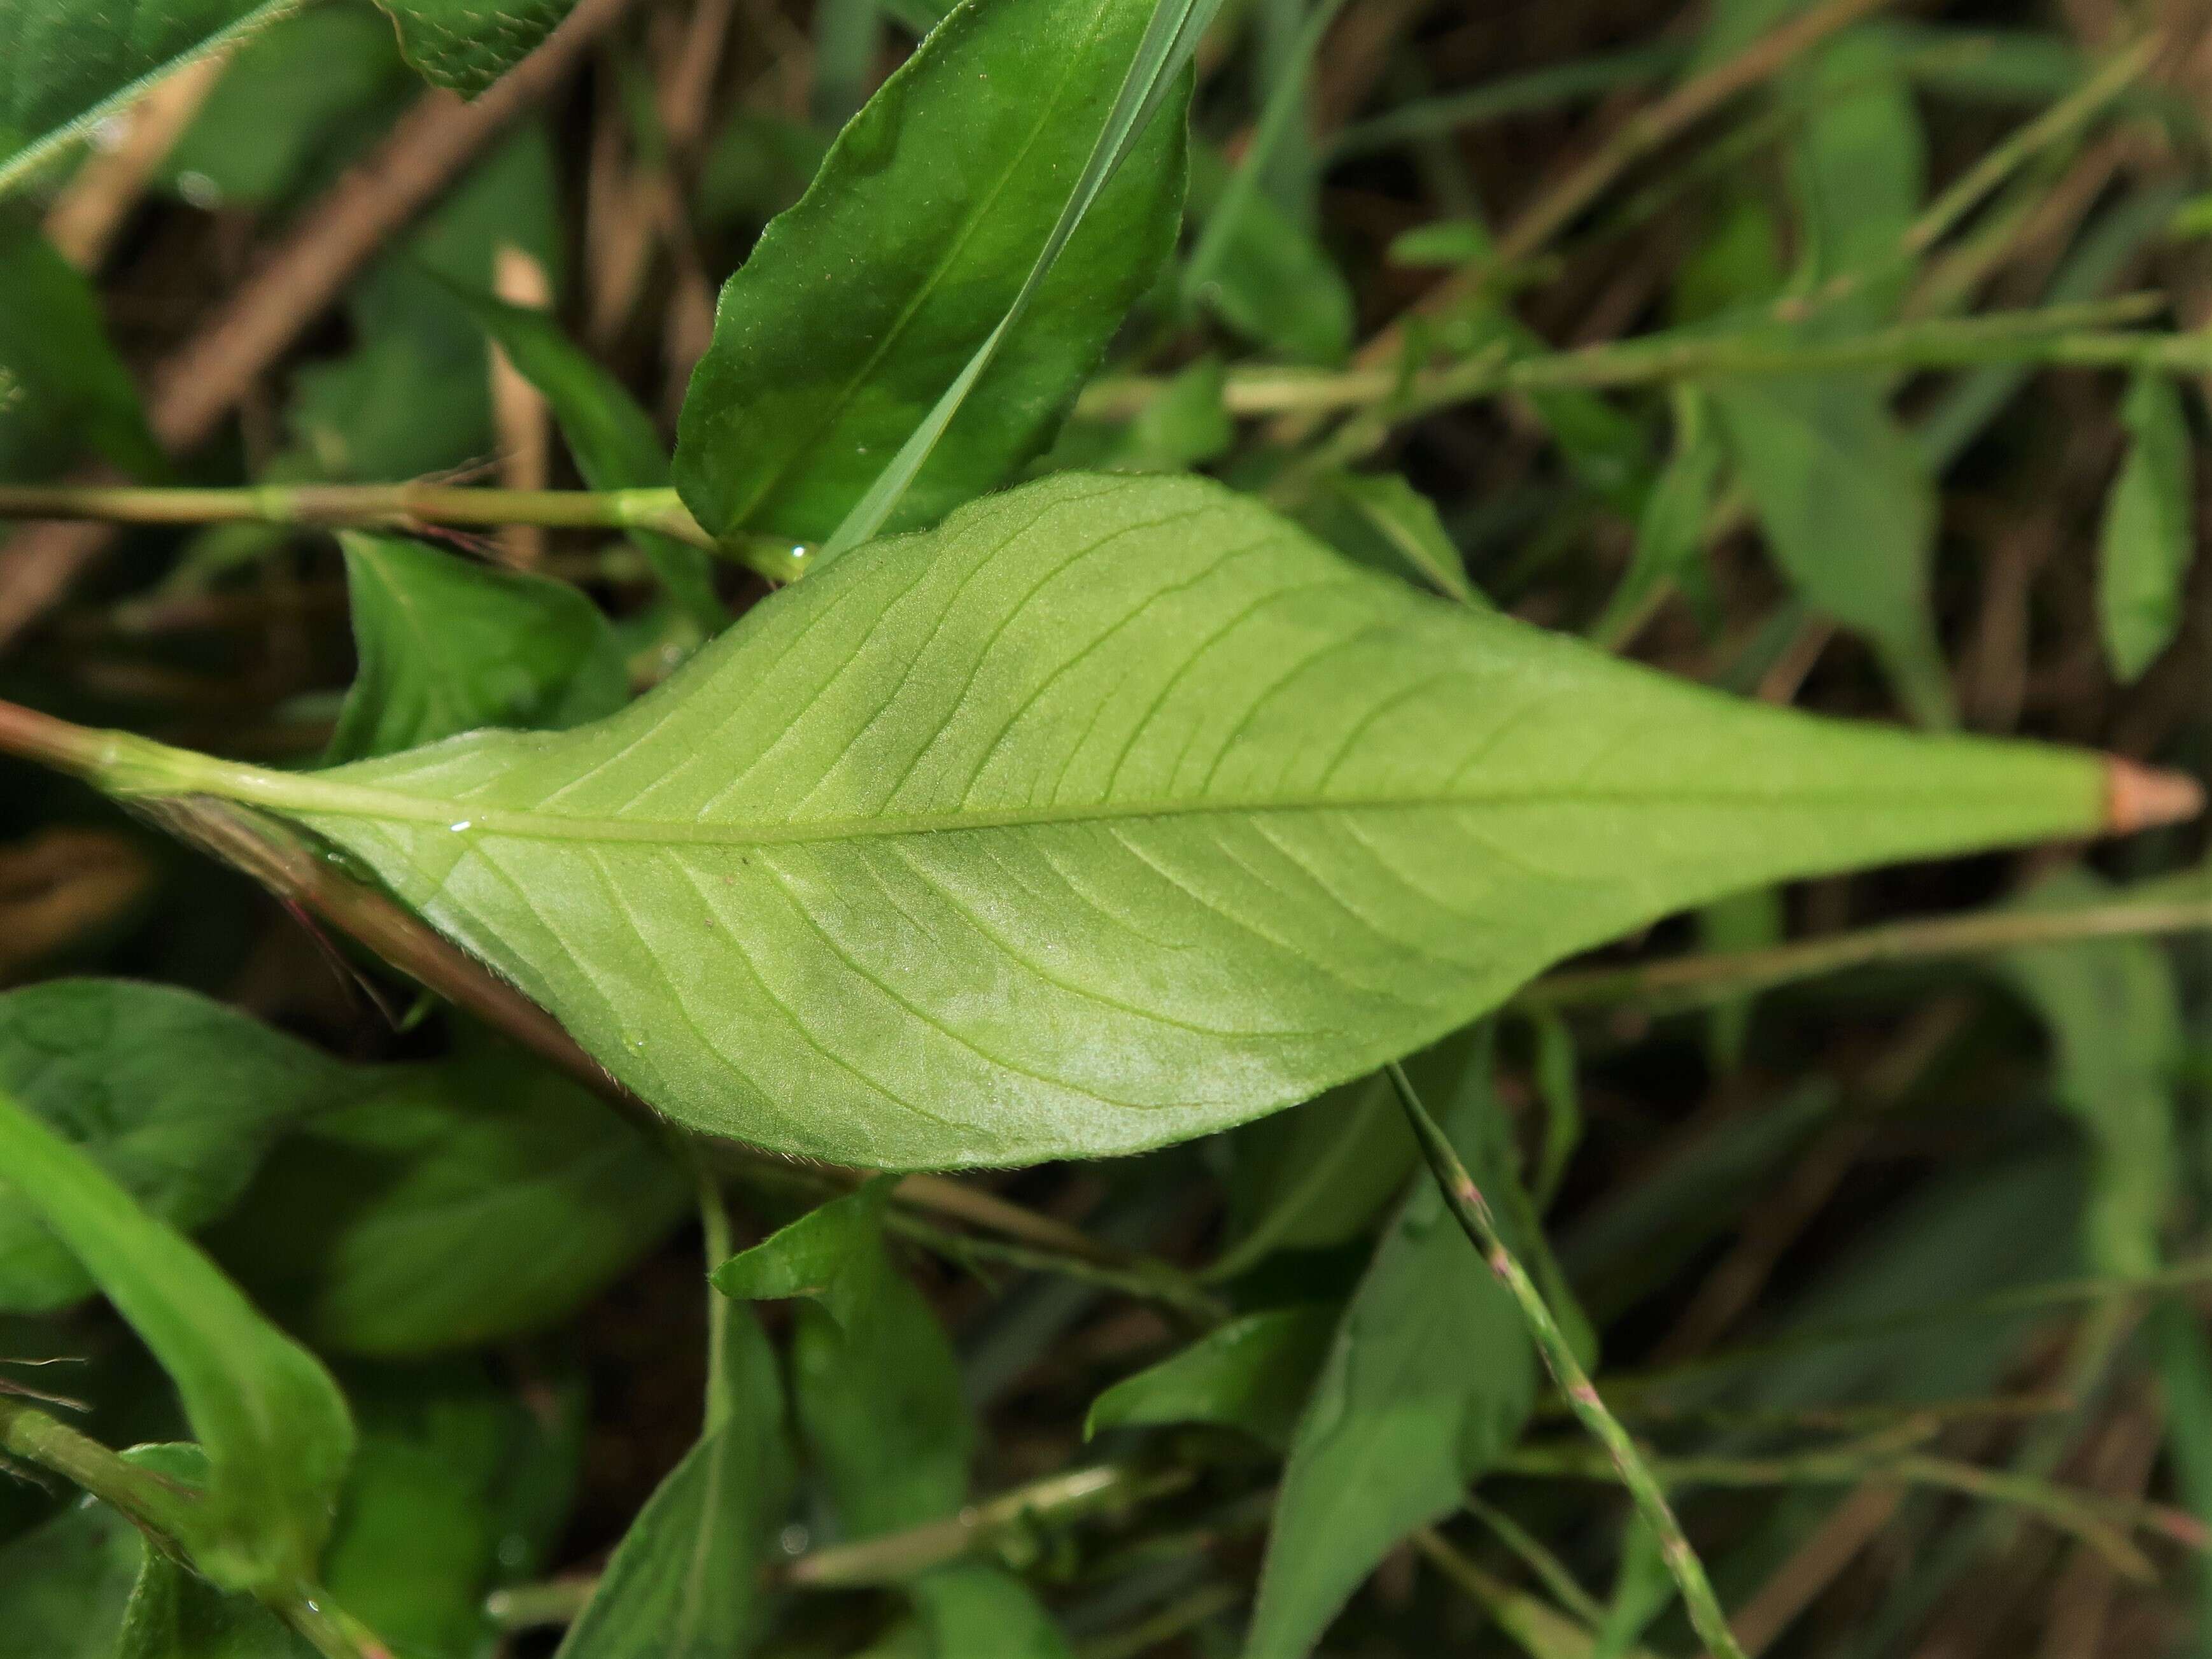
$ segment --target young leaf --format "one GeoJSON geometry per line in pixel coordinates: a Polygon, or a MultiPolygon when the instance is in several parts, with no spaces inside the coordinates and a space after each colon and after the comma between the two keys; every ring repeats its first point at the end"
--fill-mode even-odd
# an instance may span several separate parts
{"type": "MultiPolygon", "coordinates": [[[[468,291],[455,290],[517,370],[545,397],[586,483],[594,490],[664,487],[670,482],[671,466],[650,417],[617,378],[570,341],[551,317],[468,291]]],[[[702,550],[650,530],[631,529],[629,538],[647,559],[676,605],[707,636],[720,630],[728,615],[714,593],[709,556],[702,550]]]]}
{"type": "Polygon", "coordinates": [[[1705,588],[1702,560],[1707,526],[1726,457],[1708,413],[1709,402],[1700,390],[1685,386],[1676,393],[1674,450],[1649,494],[1638,522],[1632,563],[1590,633],[1599,641],[1614,641],[1665,583],[1705,588]]]}
{"type": "MultiPolygon", "coordinates": [[[[1407,1533],[1456,1510],[1469,1483],[1517,1437],[1535,1396],[1535,1354],[1516,1308],[1455,1224],[1433,1182],[1419,1182],[1383,1239],[1338,1328],[1291,1443],[1246,1649],[1247,1659],[1295,1659],[1309,1651],[1354,1589],[1407,1533]]],[[[1430,1058],[1433,1070],[1464,1064],[1467,1073],[1445,1127],[1486,1192],[1502,1193],[1514,1182],[1498,1106],[1487,1091],[1486,1054],[1462,1042],[1430,1058]]],[[[1538,1242],[1525,1237],[1522,1216],[1508,1212],[1499,1218],[1516,1250],[1538,1242]]]]}
{"type": "Polygon", "coordinates": [[[110,0],[0,0],[0,195],[6,195],[107,117],[125,106],[151,83],[185,64],[246,37],[261,27],[297,9],[303,0],[161,0],[120,8],[110,0]]]}
{"type": "Polygon", "coordinates": [[[401,897],[551,1010],[614,1074],[683,1123],[790,1151],[889,1167],[1015,1163],[1136,1150],[1225,1127],[1302,1099],[1468,1022],[1550,962],[1685,906],[1790,876],[2098,829],[2105,815],[2106,763],[2090,755],[1835,723],[1721,697],[1500,617],[1443,605],[1343,562],[1253,502],[1199,480],[1058,477],[975,505],[934,533],[887,542],[774,595],[651,695],[594,726],[556,736],[485,733],[314,775],[277,775],[122,740],[101,775],[121,793],[204,793],[256,802],[299,821],[364,861],[401,897]]]}
{"type": "Polygon", "coordinates": [[[1207,1422],[1242,1428],[1279,1451],[1287,1445],[1337,1322],[1334,1308],[1301,1307],[1251,1314],[1213,1331],[1179,1353],[1109,1388],[1093,1402],[1085,1425],[1086,1439],[1104,1429],[1182,1422],[1207,1422]]]}
{"type": "Polygon", "coordinates": [[[2132,378],[2121,409],[2130,444],[2106,501],[2100,542],[2098,588],[2100,617],[2106,651],[2116,673],[2125,683],[2136,680],[2172,641],[2181,624],[2184,588],[2195,550],[2195,465],[2188,422],[2178,383],[2160,374],[2144,372],[2132,378]]]}
{"type": "Polygon", "coordinates": [[[319,1362],[271,1327],[191,1243],[137,1207],[125,1191],[88,1159],[3,1093],[0,1093],[0,1165],[7,1182],[76,1256],[168,1373],[209,1461],[210,1480],[188,1542],[197,1565],[222,1588],[296,1595],[310,1584],[355,1441],[345,1402],[319,1362]]]}
{"type": "Polygon", "coordinates": [[[328,760],[336,763],[386,754],[484,726],[561,730],[620,708],[629,691],[626,665],[611,626],[587,597],[565,582],[476,563],[410,539],[349,532],[342,538],[359,664],[331,740],[328,760]]]}
{"type": "MultiPolygon", "coordinates": [[[[182,991],[128,981],[54,981],[0,995],[0,1084],[54,1133],[94,1161],[151,1217],[182,1231],[198,1231],[228,1210],[246,1188],[276,1135],[313,1111],[343,1097],[351,1079],[347,1067],[230,1008],[182,991]]],[[[94,1281],[25,1194],[0,1186],[0,1310],[32,1313],[58,1308],[93,1292],[94,1281]]]]}
{"type": "Polygon", "coordinates": [[[558,1659],[727,1659],[742,1652],[760,1616],[757,1565],[786,1510],[793,1480],[782,1392],[775,1355],[750,1310],[739,1307],[722,1312],[722,1348],[710,1382],[709,1422],[701,1438],[654,1492],[617,1547],[597,1590],[559,1649],[558,1659]]]}
{"type": "Polygon", "coordinates": [[[880,1181],[819,1207],[715,1270],[714,1283],[726,1296],[754,1299],[797,1297],[792,1358],[798,1422],[813,1460],[821,1469],[847,1536],[860,1538],[934,1521],[957,1510],[964,1497],[973,1434],[954,1352],[927,1300],[893,1266],[884,1243],[880,1215],[890,1183],[880,1181]]]}
{"type": "Polygon", "coordinates": [[[398,29],[403,53],[427,80],[468,97],[480,93],[542,42],[574,6],[573,0],[378,0],[398,29]]]}
{"type": "Polygon", "coordinates": [[[566,1318],[665,1237],[688,1206],[689,1184],[655,1141],[568,1080],[502,1046],[484,1043],[441,1063],[383,1067],[361,1074],[348,1101],[320,1114],[279,1146],[255,1185],[208,1242],[252,1293],[327,1351],[390,1358],[477,1346],[549,1328],[566,1318]]]}
{"type": "MultiPolygon", "coordinates": [[[[841,134],[805,198],[774,222],[721,295],[713,345],[695,373],[679,423],[676,482],[701,524],[720,535],[745,526],[809,542],[830,537],[1002,321],[1060,222],[1154,10],[1152,0],[968,0],[929,35],[841,134]]],[[[1047,442],[1061,412],[1170,248],[1182,190],[1182,122],[1155,121],[1088,212],[906,493],[893,524],[922,524],[996,484],[1047,442]]]]}

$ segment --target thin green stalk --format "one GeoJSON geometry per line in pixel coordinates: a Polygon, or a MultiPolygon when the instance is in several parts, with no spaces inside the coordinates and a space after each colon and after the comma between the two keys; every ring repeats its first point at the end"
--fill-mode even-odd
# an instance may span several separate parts
{"type": "MultiPolygon", "coordinates": [[[[2203,1528],[2193,1517],[2163,1506],[2064,1489],[2038,1477],[1996,1470],[1918,1452],[1893,1453],[1863,1449],[1815,1451],[1765,1458],[1708,1456],[1654,1458],[1652,1467],[1671,1484],[1756,1488],[1791,1485],[1856,1485],[1864,1481],[1886,1481],[1960,1493],[2032,1514],[2094,1549],[2118,1570],[2142,1583],[2155,1580],[2155,1570],[2127,1535],[2129,1528],[2149,1531],[2197,1551],[2204,1548],[2203,1528]]],[[[1500,1458],[1499,1469],[1518,1474],[1610,1481],[1616,1474],[1602,1458],[1582,1446],[1522,1447],[1500,1458]]]]}
{"type": "Polygon", "coordinates": [[[1463,1231],[1515,1301],[1550,1372],[1577,1418],[1597,1442],[1656,1537],[1696,1632],[1717,1659],[1745,1659],[1705,1572],[1643,1454],[1600,1397],[1528,1273],[1504,1243],[1485,1197],[1446,1137],[1429,1115],[1402,1067],[1394,1060],[1386,1069],[1437,1182],[1463,1231]]]}
{"type": "Polygon", "coordinates": [[[1332,161],[1443,134],[1462,127],[1552,108],[1565,103],[1590,100],[1621,88],[1654,81],[1673,73],[1686,61],[1691,48],[1688,41],[1665,41],[1601,54],[1504,77],[1467,90],[1416,100],[1389,112],[1346,127],[1328,147],[1332,161]]]}
{"type": "MultiPolygon", "coordinates": [[[[709,1279],[706,1292],[707,1316],[707,1373],[702,1438],[713,1435],[726,1425],[732,1407],[724,1374],[726,1339],[732,1300],[715,1291],[709,1279]]],[[[704,1256],[708,1275],[733,1255],[730,1220],[720,1184],[703,1164],[696,1171],[704,1256]]]]}
{"type": "Polygon", "coordinates": [[[189,1531],[191,1497],[183,1488],[119,1455],[109,1448],[33,1407],[0,1392],[0,1455],[43,1468],[94,1495],[154,1534],[173,1540],[189,1531]]]}
{"type": "Polygon", "coordinates": [[[264,484],[225,488],[175,488],[85,484],[0,484],[0,519],[86,520],[124,523],[185,525],[250,522],[323,528],[367,528],[420,532],[438,526],[486,528],[517,526],[616,531],[644,530],[738,559],[773,582],[789,582],[805,572],[807,553],[782,542],[750,539],[720,544],[693,519],[673,489],[662,488],[591,490],[525,490],[409,482],[361,484],[264,484]]]}
{"type": "Polygon", "coordinates": [[[1575,1577],[1556,1554],[1505,1510],[1485,1501],[1478,1494],[1470,1494],[1464,1507],[1530,1570],[1555,1601],[1594,1629],[1603,1623],[1604,1609],[1575,1577]]]}
{"type": "Polygon", "coordinates": [[[1653,1014],[1674,1013],[1711,1006],[1746,993],[1863,967],[1936,960],[2074,941],[2212,930],[2212,893],[2202,900],[2128,901],[2047,912],[2000,912],[1904,921],[1747,951],[1694,956],[1625,968],[1568,970],[1537,980],[1515,996],[1508,1006],[1525,1012],[1632,1004],[1653,1014]]]}

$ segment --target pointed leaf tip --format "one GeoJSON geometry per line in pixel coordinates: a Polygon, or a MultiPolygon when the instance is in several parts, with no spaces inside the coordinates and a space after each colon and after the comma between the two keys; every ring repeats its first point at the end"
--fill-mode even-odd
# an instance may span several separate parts
{"type": "Polygon", "coordinates": [[[2205,789],[2194,779],[2179,772],[2148,767],[2120,756],[2106,757],[2104,830],[2108,834],[2123,835],[2153,827],[2188,821],[2197,816],[2205,807],[2205,789]]]}

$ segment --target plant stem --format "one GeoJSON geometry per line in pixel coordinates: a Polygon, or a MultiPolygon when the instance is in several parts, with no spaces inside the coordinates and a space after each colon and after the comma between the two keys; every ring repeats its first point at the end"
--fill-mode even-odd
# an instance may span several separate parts
{"type": "Polygon", "coordinates": [[[1595,1439],[1656,1537],[1694,1628],[1716,1659],[1744,1659],[1719,1601],[1662,1489],[1632,1440],[1606,1407],[1526,1270],[1504,1242],[1486,1199],[1447,1138],[1429,1115],[1401,1066],[1394,1061],[1385,1068],[1440,1190],[1468,1237],[1515,1301],[1553,1377],[1579,1420],[1595,1439]]]}
{"type": "Polygon", "coordinates": [[[653,532],[696,546],[738,557],[772,581],[789,582],[804,571],[803,552],[781,543],[752,541],[720,544],[696,522],[672,488],[593,490],[519,490],[410,482],[362,484],[264,484],[231,488],[172,488],[97,484],[0,484],[0,518],[97,520],[123,523],[186,525],[247,522],[327,528],[345,527],[421,532],[434,526],[501,527],[512,526],[653,532]]]}
{"type": "MultiPolygon", "coordinates": [[[[1035,1522],[1070,1520],[1110,1505],[1137,1503],[1184,1488],[1196,1478],[1188,1468],[1146,1469],[1109,1463],[1061,1471],[1011,1490],[938,1521],[888,1534],[816,1550],[769,1574],[778,1584],[794,1589],[826,1589],[897,1584],[921,1572],[965,1557],[1012,1528],[1035,1522]]],[[[505,1630],[570,1622],[589,1599],[596,1580],[574,1577],[499,1591],[487,1601],[488,1614],[505,1630]]]]}
{"type": "MultiPolygon", "coordinates": [[[[2166,303],[2159,295],[2137,295],[2107,301],[1909,322],[1830,340],[1797,339],[1767,327],[1726,333],[1674,331],[1561,351],[1510,356],[1495,349],[1461,363],[1408,376],[1394,369],[1304,370],[1263,368],[1233,371],[1224,384],[1224,406],[1231,416],[1251,416],[1375,409],[1376,419],[1396,420],[1486,395],[1568,389],[1613,389],[1724,376],[1770,376],[1856,368],[1923,369],[2012,363],[2158,368],[2193,374],[2212,366],[2212,338],[2204,332],[2151,332],[2117,327],[2154,314],[2166,303]]],[[[1094,382],[1079,401],[1079,412],[1094,418],[1129,417],[1150,404],[1168,384],[1158,377],[1131,376],[1094,382]]]]}
{"type": "Polygon", "coordinates": [[[1528,1012],[1631,1004],[1653,1013],[1672,1013],[1707,1006],[1742,994],[1866,966],[1917,962],[2088,939],[2148,936],[2212,929],[2212,893],[2201,901],[2122,902],[2047,912],[1996,912],[1889,923],[1821,938],[1745,951],[1694,956],[1624,968],[1569,970],[1537,980],[1511,999],[1508,1006],[1528,1012]]]}
{"type": "MultiPolygon", "coordinates": [[[[1705,1456],[1654,1459],[1653,1467],[1674,1484],[1760,1487],[1796,1484],[1844,1485],[1886,1480],[1948,1491],[2004,1504],[2033,1514],[2095,1550],[2120,1571],[2141,1583],[2155,1581],[2155,1571],[2126,1535],[2125,1528],[2142,1528],[2198,1551],[2204,1549],[2204,1529],[2195,1517],[2162,1506],[2069,1490],[2044,1480],[1921,1453],[1891,1454],[1824,1450],[1761,1459],[1705,1456]]],[[[1582,1446],[1523,1447],[1501,1457],[1498,1468],[1518,1474],[1606,1480],[1615,1477],[1604,1460],[1582,1446]]]]}
{"type": "Polygon", "coordinates": [[[46,1469],[108,1504],[143,1528],[174,1540],[189,1531],[191,1497],[183,1488],[119,1455],[109,1448],[45,1413],[0,1392],[0,1455],[46,1469]]]}

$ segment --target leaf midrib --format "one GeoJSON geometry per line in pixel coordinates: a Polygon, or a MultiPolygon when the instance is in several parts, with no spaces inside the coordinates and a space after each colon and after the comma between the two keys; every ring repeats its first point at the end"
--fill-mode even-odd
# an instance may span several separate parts
{"type": "MultiPolygon", "coordinates": [[[[476,806],[465,798],[434,799],[301,776],[223,767],[217,787],[203,791],[291,814],[440,825],[458,835],[520,840],[721,847],[776,846],[1190,817],[1245,817],[1350,812],[1422,811],[1488,806],[1583,804],[1770,807],[1939,804],[1953,806],[1985,793],[1948,787],[1879,792],[1848,786],[1819,788],[1716,790],[1603,788],[1547,784],[1398,795],[1323,795],[1137,800],[924,813],[878,814],[775,823],[644,819],[550,814],[530,810],[476,806]]],[[[1990,791],[1988,799],[2009,798],[2011,791],[1990,791]]]]}

